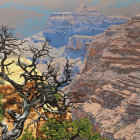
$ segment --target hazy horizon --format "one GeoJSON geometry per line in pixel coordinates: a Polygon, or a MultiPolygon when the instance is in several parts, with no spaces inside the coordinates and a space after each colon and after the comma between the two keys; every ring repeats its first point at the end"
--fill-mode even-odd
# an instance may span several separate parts
{"type": "Polygon", "coordinates": [[[80,6],[81,2],[82,2],[87,6],[92,7],[99,10],[103,13],[108,16],[120,16],[131,17],[137,14],[140,14],[140,0],[112,0],[61,0],[39,0],[41,1],[35,0],[3,0],[5,1],[0,1],[0,25],[7,25],[15,29],[16,34],[22,39],[26,38],[35,34],[43,30],[43,28],[47,19],[51,13],[55,12],[59,12],[72,11],[78,7],[80,6]]]}

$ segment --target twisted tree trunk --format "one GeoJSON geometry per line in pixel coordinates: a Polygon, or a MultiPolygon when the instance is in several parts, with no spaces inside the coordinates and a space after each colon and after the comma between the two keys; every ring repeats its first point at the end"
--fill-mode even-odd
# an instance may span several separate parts
{"type": "Polygon", "coordinates": [[[13,125],[13,129],[12,131],[8,131],[8,127],[6,123],[4,122],[1,123],[1,127],[2,127],[1,131],[2,137],[1,135],[1,140],[15,140],[19,137],[20,137],[23,131],[24,125],[25,122],[28,117],[30,110],[30,108],[27,103],[25,99],[24,101],[24,109],[22,114],[20,115],[16,113],[12,110],[8,110],[8,112],[14,121],[13,125]]]}

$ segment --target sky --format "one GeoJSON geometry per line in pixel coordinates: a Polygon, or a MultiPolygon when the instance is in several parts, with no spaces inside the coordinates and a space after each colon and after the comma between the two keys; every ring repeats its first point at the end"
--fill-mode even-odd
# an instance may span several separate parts
{"type": "Polygon", "coordinates": [[[78,7],[80,6],[81,2],[82,2],[87,6],[92,7],[99,10],[104,14],[108,16],[120,16],[131,17],[137,14],[140,14],[140,0],[0,0],[0,25],[6,25],[10,27],[15,29],[16,36],[22,39],[29,37],[42,31],[46,21],[51,13],[58,12],[68,11],[72,11],[78,7]]]}

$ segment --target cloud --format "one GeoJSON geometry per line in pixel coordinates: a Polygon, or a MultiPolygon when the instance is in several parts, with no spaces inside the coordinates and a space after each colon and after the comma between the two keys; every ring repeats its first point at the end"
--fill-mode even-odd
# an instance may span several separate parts
{"type": "Polygon", "coordinates": [[[112,16],[116,16],[120,15],[122,16],[131,17],[135,15],[140,13],[140,0],[134,0],[136,1],[128,0],[122,0],[124,1],[120,0],[97,0],[99,1],[95,4],[97,5],[92,5],[92,7],[100,10],[101,12],[102,13],[106,15],[112,16]]]}
{"type": "Polygon", "coordinates": [[[114,7],[126,7],[137,6],[137,3],[139,5],[140,4],[140,0],[98,0],[96,3],[96,5],[93,5],[101,9],[104,9],[114,7]]]}
{"type": "Polygon", "coordinates": [[[130,18],[134,16],[135,15],[139,14],[140,12],[140,4],[136,6],[126,7],[122,7],[118,8],[114,7],[109,9],[106,9],[102,10],[102,14],[103,13],[106,15],[112,16],[112,15],[116,16],[115,15],[117,16],[120,15],[121,16],[122,15],[126,17],[130,17],[130,18]]]}
{"type": "Polygon", "coordinates": [[[84,4],[100,10],[102,14],[108,15],[111,16],[116,16],[120,15],[123,16],[132,17],[132,16],[140,13],[140,0],[0,0],[0,25],[7,25],[12,27],[16,27],[16,31],[19,32],[18,36],[21,36],[26,37],[31,35],[32,34],[30,33],[35,34],[41,30],[45,23],[50,13],[57,11],[69,11],[74,10],[78,7],[79,7],[82,1],[84,4]],[[22,33],[22,35],[19,35],[19,33],[22,33]]]}
{"type": "MultiPolygon", "coordinates": [[[[64,11],[68,11],[77,7],[80,5],[82,0],[6,0],[2,1],[2,0],[0,2],[0,25],[6,25],[14,27],[21,26],[27,19],[36,18],[40,19],[42,16],[46,16],[47,10],[64,11]]],[[[86,0],[85,4],[89,3],[87,2],[91,2],[94,0],[86,0]]]]}
{"type": "Polygon", "coordinates": [[[96,3],[97,4],[93,6],[100,9],[108,8],[106,7],[110,6],[115,5],[117,0],[98,0],[98,2],[96,3]]]}
{"type": "Polygon", "coordinates": [[[3,25],[7,25],[13,27],[15,27],[23,24],[25,20],[29,19],[30,18],[41,18],[43,15],[33,11],[31,11],[24,9],[17,10],[12,7],[13,8],[6,8],[0,9],[0,24],[3,25]]]}
{"type": "Polygon", "coordinates": [[[26,6],[35,7],[41,7],[48,10],[68,10],[73,9],[77,7],[81,4],[82,1],[86,4],[91,3],[94,1],[92,0],[85,0],[87,1],[80,0],[3,0],[5,1],[0,1],[0,5],[3,5],[8,3],[12,3],[26,6]]]}
{"type": "Polygon", "coordinates": [[[131,16],[136,14],[140,12],[138,9],[140,6],[140,0],[120,0],[3,0],[5,1],[0,1],[0,5],[2,5],[12,3],[15,5],[22,5],[26,6],[30,8],[34,8],[39,7],[44,10],[53,10],[64,11],[68,11],[77,8],[81,3],[82,2],[86,4],[86,5],[93,4],[93,7],[100,10],[106,14],[110,15],[111,13],[116,15],[120,14],[121,15],[132,17],[131,16]]]}

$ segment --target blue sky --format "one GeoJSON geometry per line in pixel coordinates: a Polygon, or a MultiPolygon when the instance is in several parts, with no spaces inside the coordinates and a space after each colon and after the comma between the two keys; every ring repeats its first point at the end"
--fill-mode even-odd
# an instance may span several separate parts
{"type": "Polygon", "coordinates": [[[61,11],[71,11],[80,6],[80,4],[82,1],[85,5],[93,7],[100,10],[102,12],[106,15],[111,16],[115,16],[119,15],[124,16],[131,17],[136,14],[140,14],[140,0],[1,0],[0,3],[0,25],[7,25],[13,28],[14,26],[17,36],[18,36],[22,39],[28,37],[37,33],[44,29],[43,28],[47,19],[51,13],[61,11]]]}

